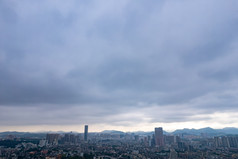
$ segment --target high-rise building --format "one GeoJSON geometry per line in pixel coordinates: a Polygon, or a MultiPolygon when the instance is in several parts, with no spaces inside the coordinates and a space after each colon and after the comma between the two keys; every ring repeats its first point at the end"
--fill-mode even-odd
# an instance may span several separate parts
{"type": "Polygon", "coordinates": [[[46,135],[46,139],[48,143],[48,144],[57,145],[58,143],[59,138],[59,134],[48,134],[46,135]]]}
{"type": "Polygon", "coordinates": [[[88,125],[85,125],[84,132],[84,141],[87,141],[88,139],[88,125]]]}
{"type": "Polygon", "coordinates": [[[79,138],[79,137],[74,134],[70,133],[71,134],[68,133],[67,135],[66,133],[62,139],[62,142],[65,144],[74,144],[78,142],[79,138]]]}
{"type": "Polygon", "coordinates": [[[162,127],[158,127],[160,128],[155,128],[155,143],[156,147],[159,147],[164,146],[164,140],[163,131],[162,127]]]}
{"type": "Polygon", "coordinates": [[[173,149],[171,149],[170,152],[169,159],[177,159],[178,157],[176,156],[178,156],[177,152],[173,149]]]}

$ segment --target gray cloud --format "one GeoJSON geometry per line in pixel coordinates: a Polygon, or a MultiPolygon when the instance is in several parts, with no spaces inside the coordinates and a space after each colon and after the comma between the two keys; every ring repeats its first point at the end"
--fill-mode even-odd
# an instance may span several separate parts
{"type": "Polygon", "coordinates": [[[115,125],[124,125],[142,122],[160,122],[167,123],[193,121],[205,121],[210,119],[209,114],[226,111],[230,112],[237,111],[237,94],[236,90],[238,86],[237,70],[238,30],[238,17],[236,13],[238,8],[238,2],[232,0],[228,2],[223,0],[201,1],[142,1],[138,2],[128,1],[99,1],[72,1],[68,2],[44,1],[39,2],[21,1],[4,1],[0,2],[0,99],[0,110],[9,112],[0,116],[2,125],[34,125],[44,124],[53,125],[59,123],[65,124],[87,123],[93,124],[100,123],[115,125]],[[135,112],[142,115],[128,117],[122,115],[135,112]],[[162,109],[163,115],[159,111],[151,112],[155,109],[162,109]],[[29,120],[33,116],[37,117],[29,120]]]}

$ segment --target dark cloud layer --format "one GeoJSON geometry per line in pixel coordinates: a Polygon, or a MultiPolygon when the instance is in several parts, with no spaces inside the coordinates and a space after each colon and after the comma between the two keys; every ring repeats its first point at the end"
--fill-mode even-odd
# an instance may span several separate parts
{"type": "Polygon", "coordinates": [[[0,108],[0,125],[7,125],[74,124],[80,120],[80,124],[87,123],[93,124],[102,123],[110,125],[128,125],[141,122],[166,123],[194,121],[208,121],[213,113],[226,112],[237,112],[238,64],[238,16],[237,12],[238,4],[236,0],[227,1],[221,0],[201,1],[197,0],[193,1],[184,0],[180,1],[92,1],[69,1],[65,2],[53,1],[28,1],[2,0],[0,4],[0,108]],[[124,115],[128,113],[135,114],[130,117],[124,115]],[[36,116],[39,111],[40,116],[36,116]]]}

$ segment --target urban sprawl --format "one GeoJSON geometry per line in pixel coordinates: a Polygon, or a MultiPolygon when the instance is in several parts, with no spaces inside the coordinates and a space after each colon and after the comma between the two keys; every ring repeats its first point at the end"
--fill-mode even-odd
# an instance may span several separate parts
{"type": "Polygon", "coordinates": [[[125,133],[117,131],[106,131],[99,133],[88,133],[89,128],[86,124],[84,128],[84,133],[76,133],[72,132],[68,133],[48,133],[43,136],[34,136],[26,137],[28,136],[21,137],[10,134],[0,138],[0,159],[62,159],[66,158],[73,159],[229,159],[238,159],[238,135],[222,135],[218,136],[202,133],[198,135],[186,134],[187,133],[174,134],[164,133],[163,128],[161,127],[155,128],[155,131],[150,133],[125,133]]]}

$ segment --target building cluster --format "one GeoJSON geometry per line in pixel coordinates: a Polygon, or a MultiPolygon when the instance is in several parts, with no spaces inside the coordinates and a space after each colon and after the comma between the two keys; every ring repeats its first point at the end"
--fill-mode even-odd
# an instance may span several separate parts
{"type": "Polygon", "coordinates": [[[218,148],[220,147],[229,148],[237,148],[238,146],[238,138],[235,136],[224,136],[220,137],[214,137],[214,146],[218,148]]]}
{"type": "Polygon", "coordinates": [[[135,159],[139,158],[144,159],[200,159],[226,159],[238,158],[238,136],[207,136],[203,134],[199,135],[179,134],[174,135],[172,134],[165,134],[162,127],[155,128],[154,133],[141,134],[129,133],[119,133],[115,132],[103,133],[88,133],[88,125],[85,125],[84,132],[83,134],[73,133],[67,133],[63,134],[55,133],[49,133],[43,138],[17,138],[11,135],[7,136],[4,138],[0,139],[0,159],[6,159],[10,158],[12,159],[31,158],[60,159],[68,158],[91,159],[125,159],[130,158],[135,159]]]}

